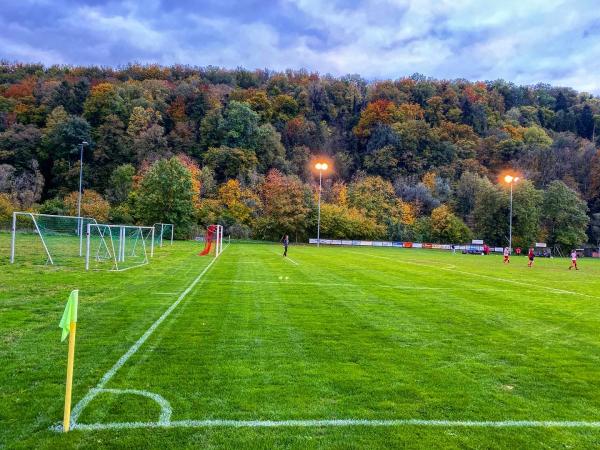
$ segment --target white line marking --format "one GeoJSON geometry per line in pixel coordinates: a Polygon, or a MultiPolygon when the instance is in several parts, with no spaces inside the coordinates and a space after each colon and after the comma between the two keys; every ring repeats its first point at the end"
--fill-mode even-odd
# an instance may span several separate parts
{"type": "Polygon", "coordinates": [[[299,265],[299,263],[289,257],[285,256],[287,257],[284,257],[285,260],[290,262],[297,266],[299,265]]]}
{"type": "MultiPolygon", "coordinates": [[[[399,263],[405,263],[442,270],[449,271],[471,276],[485,278],[503,282],[526,286],[532,288],[536,288],[551,291],[556,293],[580,296],[597,299],[600,297],[597,297],[582,293],[555,288],[547,286],[537,285],[530,283],[513,280],[497,277],[454,269],[447,267],[442,267],[400,259],[396,259],[367,253],[366,255],[375,258],[379,258],[393,261],[399,263]]],[[[364,255],[363,253],[351,251],[354,253],[359,253],[364,255]]]]}
{"type": "Polygon", "coordinates": [[[248,280],[229,280],[217,280],[207,281],[206,284],[266,284],[302,285],[313,286],[321,286],[325,287],[329,286],[336,287],[371,287],[392,288],[422,290],[463,290],[466,288],[460,287],[429,287],[419,286],[397,285],[371,284],[347,283],[312,282],[306,282],[284,281],[286,280],[276,281],[248,280]]]}
{"type": "Polygon", "coordinates": [[[90,431],[89,430],[125,429],[142,428],[180,428],[184,427],[195,428],[221,427],[244,428],[306,427],[347,427],[351,426],[370,427],[404,427],[408,426],[427,427],[444,427],[451,428],[455,427],[472,428],[600,428],[600,421],[543,421],[521,420],[489,421],[459,420],[431,420],[409,419],[374,420],[352,419],[297,420],[226,420],[215,419],[211,420],[180,420],[167,423],[153,422],[124,422],[81,424],[74,424],[73,429],[90,431]]]}
{"type": "Polygon", "coordinates": [[[90,389],[86,395],[82,398],[72,410],[71,419],[72,424],[75,425],[78,418],[84,409],[97,394],[116,373],[127,361],[144,343],[153,333],[156,329],[171,313],[195,286],[215,262],[218,257],[215,257],[181,294],[177,299],[147,330],[115,364],[109,371],[107,371],[98,383],[95,388],[90,389]]]}
{"type": "Polygon", "coordinates": [[[158,292],[154,293],[154,295],[176,295],[179,293],[175,292],[158,292]]]}

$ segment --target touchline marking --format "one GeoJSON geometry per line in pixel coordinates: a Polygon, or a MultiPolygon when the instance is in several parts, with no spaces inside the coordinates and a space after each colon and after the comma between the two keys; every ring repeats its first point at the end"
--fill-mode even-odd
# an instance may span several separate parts
{"type": "Polygon", "coordinates": [[[309,427],[402,427],[410,426],[425,427],[442,427],[451,428],[455,427],[470,428],[591,428],[595,429],[600,428],[600,421],[543,421],[521,420],[489,421],[459,420],[432,420],[410,419],[373,420],[363,419],[333,419],[311,420],[235,420],[214,419],[210,420],[182,420],[166,422],[123,422],[80,424],[74,424],[72,429],[87,431],[100,430],[146,428],[206,428],[213,427],[246,428],[309,427]]]}
{"type": "MultiPolygon", "coordinates": [[[[506,279],[483,274],[478,274],[446,267],[441,267],[405,260],[401,260],[377,255],[367,254],[367,256],[394,261],[397,262],[411,264],[419,266],[432,268],[440,270],[450,271],[466,275],[477,277],[486,278],[498,281],[515,284],[551,291],[556,293],[573,295],[596,299],[599,297],[597,297],[582,293],[555,288],[547,286],[532,285],[531,283],[522,282],[515,280],[506,279]]],[[[360,252],[351,252],[355,254],[360,252]]]]}
{"type": "MultiPolygon", "coordinates": [[[[127,361],[131,356],[135,354],[144,343],[153,333],[156,329],[171,313],[195,286],[216,261],[218,257],[217,255],[179,296],[175,302],[151,325],[148,329],[114,365],[109,371],[107,371],[98,383],[95,388],[90,389],[86,395],[82,398],[72,410],[71,419],[71,423],[76,427],[77,420],[84,409],[97,394],[102,391],[106,384],[127,361]]],[[[228,244],[223,250],[224,250],[230,245],[228,244]]]]}

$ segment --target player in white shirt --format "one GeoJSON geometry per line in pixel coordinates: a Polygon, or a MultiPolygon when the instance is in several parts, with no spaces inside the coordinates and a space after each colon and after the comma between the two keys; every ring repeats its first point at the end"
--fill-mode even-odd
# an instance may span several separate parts
{"type": "Polygon", "coordinates": [[[571,252],[571,264],[569,268],[570,271],[573,268],[575,268],[575,270],[578,270],[577,263],[577,252],[574,248],[571,252]]]}
{"type": "Polygon", "coordinates": [[[510,251],[508,247],[505,247],[503,252],[504,260],[503,262],[506,264],[506,263],[510,263],[510,251]]]}

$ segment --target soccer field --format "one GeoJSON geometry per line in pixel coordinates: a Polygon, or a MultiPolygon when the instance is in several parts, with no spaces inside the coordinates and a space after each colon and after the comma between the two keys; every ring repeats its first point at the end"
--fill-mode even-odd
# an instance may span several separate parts
{"type": "Polygon", "coordinates": [[[600,445],[600,262],[582,258],[580,272],[569,271],[566,259],[538,259],[530,270],[524,257],[513,257],[510,265],[503,265],[500,256],[454,255],[437,251],[384,248],[290,247],[290,258],[282,258],[279,245],[231,243],[217,259],[198,257],[199,244],[178,242],[157,252],[150,264],[125,272],[85,272],[76,268],[12,265],[0,258],[0,448],[66,447],[229,448],[281,447],[304,448],[453,447],[470,448],[592,448],[600,445]],[[61,344],[58,323],[70,289],[81,289],[73,398],[75,430],[65,435],[52,429],[62,421],[66,344],[61,344]]]}

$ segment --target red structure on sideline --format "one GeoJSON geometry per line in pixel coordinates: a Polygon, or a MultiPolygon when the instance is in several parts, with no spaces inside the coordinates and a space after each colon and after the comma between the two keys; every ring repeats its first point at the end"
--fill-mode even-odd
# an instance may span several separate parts
{"type": "Polygon", "coordinates": [[[202,252],[199,253],[199,256],[204,256],[208,255],[211,249],[213,240],[214,240],[217,229],[217,225],[212,225],[208,226],[207,231],[205,235],[205,246],[202,252]]]}

